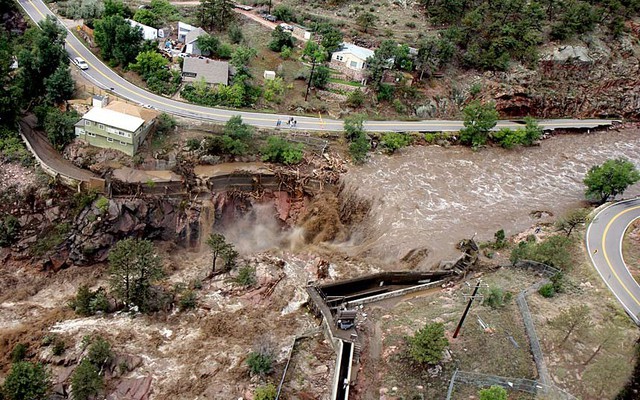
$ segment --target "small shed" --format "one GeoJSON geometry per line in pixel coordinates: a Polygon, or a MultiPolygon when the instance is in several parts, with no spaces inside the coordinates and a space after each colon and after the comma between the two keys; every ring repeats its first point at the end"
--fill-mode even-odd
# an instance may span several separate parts
{"type": "Polygon", "coordinates": [[[275,71],[265,70],[263,76],[265,80],[274,80],[276,76],[276,72],[275,71]]]}

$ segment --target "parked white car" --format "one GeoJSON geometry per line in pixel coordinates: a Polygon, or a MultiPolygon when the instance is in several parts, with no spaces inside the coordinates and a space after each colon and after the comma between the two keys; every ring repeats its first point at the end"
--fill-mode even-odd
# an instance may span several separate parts
{"type": "Polygon", "coordinates": [[[85,60],[79,57],[77,57],[73,59],[73,63],[78,66],[81,70],[87,70],[89,67],[85,60]]]}
{"type": "Polygon", "coordinates": [[[285,23],[278,24],[283,30],[292,31],[294,30],[294,27],[290,25],[285,23]]]}

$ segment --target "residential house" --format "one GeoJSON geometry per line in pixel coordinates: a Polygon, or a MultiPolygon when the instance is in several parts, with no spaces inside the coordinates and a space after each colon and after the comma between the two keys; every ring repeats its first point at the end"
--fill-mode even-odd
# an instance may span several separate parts
{"type": "Polygon", "coordinates": [[[333,53],[330,64],[332,68],[339,70],[343,74],[350,79],[360,81],[365,78],[364,71],[366,68],[366,60],[374,55],[374,51],[349,43],[342,43],[341,48],[337,51],[333,53]]]}
{"type": "Polygon", "coordinates": [[[156,111],[135,106],[127,103],[116,101],[109,103],[107,96],[95,96],[93,100],[93,107],[90,111],[83,115],[81,120],[75,124],[76,137],[89,144],[98,147],[119,150],[130,156],[134,155],[151,129],[157,115],[156,111]]]}
{"type": "Polygon", "coordinates": [[[142,24],[130,19],[126,19],[130,24],[133,27],[139,27],[141,30],[143,34],[143,39],[146,40],[156,40],[158,37],[158,30],[155,28],[142,24]]]}
{"type": "Polygon", "coordinates": [[[202,55],[202,51],[198,48],[197,43],[197,39],[201,36],[208,33],[201,28],[196,28],[186,34],[185,43],[185,53],[191,55],[202,55]]]}
{"type": "Polygon", "coordinates": [[[186,38],[186,35],[190,32],[196,29],[197,27],[181,22],[178,22],[178,41],[184,43],[186,38]]]}
{"type": "Polygon", "coordinates": [[[206,58],[188,57],[184,59],[182,73],[183,80],[187,82],[192,82],[198,80],[203,80],[209,84],[219,84],[228,85],[229,70],[229,62],[213,60],[206,58]]]}

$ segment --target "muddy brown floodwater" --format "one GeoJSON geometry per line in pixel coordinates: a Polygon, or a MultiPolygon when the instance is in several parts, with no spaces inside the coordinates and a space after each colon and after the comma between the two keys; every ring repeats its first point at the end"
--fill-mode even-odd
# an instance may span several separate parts
{"type": "MultiPolygon", "coordinates": [[[[355,231],[346,249],[355,254],[370,256],[386,262],[392,262],[402,257],[411,249],[426,247],[431,253],[421,266],[431,266],[443,259],[451,259],[456,256],[455,243],[476,233],[479,240],[492,240],[495,232],[502,228],[509,235],[519,232],[539,223],[551,222],[568,210],[583,205],[584,194],[583,177],[589,168],[610,158],[626,157],[640,167],[640,128],[585,134],[563,134],[544,140],[539,147],[510,150],[488,148],[475,152],[468,148],[429,146],[408,148],[393,156],[375,155],[366,165],[352,168],[345,176],[346,190],[353,190],[359,196],[373,200],[370,216],[355,231]],[[550,211],[555,217],[534,218],[531,211],[550,211]]],[[[628,197],[640,194],[640,185],[634,185],[624,195],[628,197]]]]}

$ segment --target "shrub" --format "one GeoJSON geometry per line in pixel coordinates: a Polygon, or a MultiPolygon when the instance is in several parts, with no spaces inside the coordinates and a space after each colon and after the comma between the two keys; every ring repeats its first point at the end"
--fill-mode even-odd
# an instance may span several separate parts
{"type": "Polygon", "coordinates": [[[201,145],[202,141],[200,139],[194,138],[189,138],[186,143],[186,147],[188,151],[196,151],[201,149],[201,145]]]}
{"type": "Polygon", "coordinates": [[[17,363],[18,362],[23,361],[27,354],[28,346],[23,343],[19,343],[14,346],[14,347],[11,353],[11,359],[13,363],[17,363]]]}
{"type": "Polygon", "coordinates": [[[504,229],[499,229],[494,235],[495,240],[494,247],[496,249],[501,249],[505,247],[506,245],[506,237],[504,229]]]}
{"type": "Polygon", "coordinates": [[[4,381],[2,393],[10,400],[33,399],[44,399],[51,386],[49,375],[41,364],[35,364],[22,361],[13,364],[9,373],[4,381]]]}
{"type": "Polygon", "coordinates": [[[303,158],[303,145],[291,143],[278,136],[270,136],[267,140],[267,145],[261,150],[263,162],[264,161],[287,164],[298,164],[303,158]]]}
{"type": "Polygon", "coordinates": [[[550,298],[554,296],[555,295],[555,291],[554,286],[552,283],[548,283],[543,285],[538,289],[539,294],[546,298],[550,298]]]}
{"type": "Polygon", "coordinates": [[[99,336],[95,338],[94,337],[88,349],[87,359],[97,368],[100,368],[105,365],[109,363],[113,358],[113,354],[110,343],[103,338],[99,336]]]}
{"type": "Polygon", "coordinates": [[[163,135],[174,129],[178,125],[174,117],[166,113],[161,113],[158,117],[156,123],[156,134],[163,135]]]}
{"type": "Polygon", "coordinates": [[[52,354],[56,356],[59,356],[63,354],[66,348],[66,344],[64,340],[58,336],[57,336],[53,343],[52,350],[52,354]]]}
{"type": "Polygon", "coordinates": [[[382,135],[381,145],[384,147],[386,152],[391,154],[395,152],[395,151],[408,145],[411,143],[411,137],[406,134],[393,132],[389,132],[382,135]]]}
{"type": "Polygon", "coordinates": [[[287,46],[283,46],[283,47],[281,50],[281,51],[280,55],[283,60],[286,60],[290,58],[292,54],[292,50],[291,48],[287,46]]]}
{"type": "Polygon", "coordinates": [[[231,25],[228,31],[229,40],[234,44],[238,44],[242,42],[244,39],[244,37],[241,29],[238,25],[234,24],[235,25],[231,25]]]}
{"type": "Polygon", "coordinates": [[[15,241],[17,237],[19,232],[20,226],[18,219],[11,215],[7,215],[3,220],[0,220],[0,247],[6,247],[10,245],[15,241]]]}
{"type": "Polygon", "coordinates": [[[414,336],[409,338],[409,352],[412,359],[419,363],[434,364],[438,363],[442,358],[443,352],[449,343],[444,334],[444,325],[441,323],[427,323],[425,327],[416,332],[414,336]]]}
{"type": "Polygon", "coordinates": [[[272,354],[266,352],[253,351],[249,355],[246,361],[249,367],[252,374],[261,375],[265,375],[270,373],[273,369],[273,363],[274,359],[272,354]]]}
{"type": "Polygon", "coordinates": [[[506,390],[500,386],[494,385],[489,388],[481,389],[479,392],[479,396],[480,400],[508,400],[508,394],[506,390]]]}
{"type": "Polygon", "coordinates": [[[367,134],[363,132],[364,133],[359,134],[355,140],[350,143],[349,148],[349,152],[351,156],[354,163],[359,164],[363,163],[366,159],[369,150],[371,146],[369,138],[367,134]]]}
{"type": "Polygon", "coordinates": [[[497,287],[491,287],[485,295],[484,302],[483,300],[483,305],[488,306],[494,309],[500,308],[502,307],[511,300],[512,296],[511,292],[506,292],[502,289],[497,287]]]}
{"type": "Polygon", "coordinates": [[[276,387],[272,384],[268,384],[268,385],[256,388],[254,395],[254,400],[275,400],[277,395],[277,391],[276,387]]]}
{"type": "Polygon", "coordinates": [[[95,205],[98,210],[103,214],[107,212],[109,207],[109,201],[106,197],[102,196],[100,196],[96,202],[95,205]]]}
{"type": "Polygon", "coordinates": [[[365,97],[363,91],[359,89],[358,89],[351,92],[347,95],[347,99],[346,101],[349,106],[356,107],[361,107],[365,101],[365,97]]]}
{"type": "Polygon", "coordinates": [[[98,368],[87,359],[85,357],[76,368],[71,376],[72,392],[72,396],[73,400],[87,400],[99,394],[99,393],[104,387],[103,377],[99,373],[98,368]]]}
{"type": "Polygon", "coordinates": [[[379,84],[377,91],[377,97],[378,101],[389,101],[393,99],[394,93],[394,87],[388,84],[379,84]]]}
{"type": "Polygon", "coordinates": [[[197,305],[197,297],[196,293],[192,290],[188,290],[184,293],[183,293],[180,299],[180,307],[182,310],[186,310],[195,308],[197,305]]]}
{"type": "Polygon", "coordinates": [[[559,269],[565,269],[569,267],[571,263],[571,255],[569,250],[572,243],[571,239],[564,236],[555,235],[550,237],[542,243],[536,243],[532,241],[521,242],[511,252],[510,260],[514,264],[520,260],[530,260],[546,264],[559,269]]]}
{"type": "Polygon", "coordinates": [[[555,292],[558,293],[563,293],[565,289],[564,290],[566,280],[563,272],[561,271],[560,271],[550,277],[551,283],[553,286],[555,292]]]}
{"type": "Polygon", "coordinates": [[[241,267],[238,272],[238,276],[235,279],[235,283],[241,286],[253,286],[256,282],[256,278],[255,267],[250,266],[246,265],[248,266],[241,267]]]}

